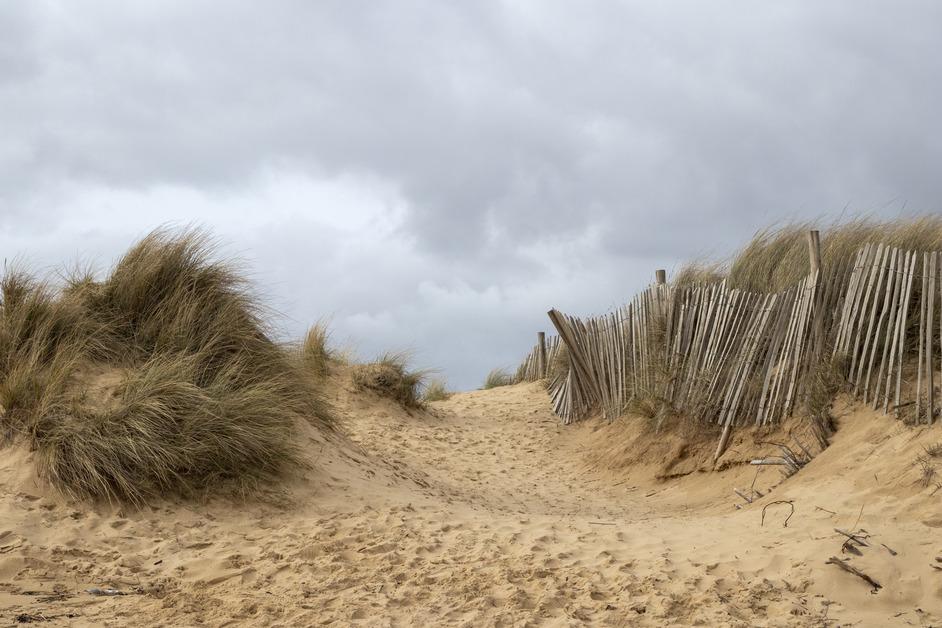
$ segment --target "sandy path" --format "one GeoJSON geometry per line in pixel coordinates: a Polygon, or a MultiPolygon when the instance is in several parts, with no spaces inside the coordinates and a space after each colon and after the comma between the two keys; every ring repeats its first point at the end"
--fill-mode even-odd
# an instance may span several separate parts
{"type": "Polygon", "coordinates": [[[604,472],[586,467],[583,450],[603,433],[589,424],[572,429],[559,427],[538,384],[456,395],[413,417],[376,399],[338,388],[336,403],[343,410],[348,437],[327,442],[311,429],[307,434],[314,472],[252,502],[168,503],[141,510],[90,509],[55,498],[30,475],[25,452],[13,452],[0,463],[0,622],[11,622],[19,614],[50,618],[53,625],[350,625],[684,625],[938,625],[942,603],[942,572],[934,573],[929,555],[942,554],[942,523],[922,489],[906,489],[904,501],[897,498],[906,457],[922,442],[908,432],[891,433],[891,424],[858,423],[839,434],[845,439],[817,458],[802,474],[775,490],[775,499],[792,498],[799,512],[788,528],[758,524],[760,505],[734,511],[730,487],[741,480],[744,469],[657,484],[646,471],[604,472]],[[884,579],[884,589],[873,596],[865,584],[823,562],[841,549],[833,526],[852,527],[862,500],[868,505],[859,523],[898,553],[869,549],[856,563],[884,579]],[[108,586],[130,593],[119,597],[94,597],[85,589],[108,586]],[[873,461],[866,473],[838,474],[835,469],[859,467],[861,460],[873,461]]]}

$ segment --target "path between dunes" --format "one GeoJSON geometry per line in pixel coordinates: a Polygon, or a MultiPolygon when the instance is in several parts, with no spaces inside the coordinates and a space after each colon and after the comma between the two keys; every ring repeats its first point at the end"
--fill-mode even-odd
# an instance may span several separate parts
{"type": "Polygon", "coordinates": [[[538,383],[460,394],[424,413],[409,414],[377,398],[353,393],[343,379],[336,381],[335,401],[344,417],[344,434],[325,439],[310,427],[305,433],[312,471],[249,501],[169,502],[139,510],[84,506],[56,498],[31,475],[26,451],[6,449],[0,472],[0,622],[12,623],[17,616],[51,620],[51,625],[469,625],[672,625],[795,626],[818,625],[938,625],[942,616],[942,572],[932,569],[933,556],[942,555],[941,498],[913,485],[911,453],[935,434],[899,429],[888,418],[846,413],[834,445],[765,500],[792,499],[797,510],[787,529],[780,526],[786,512],[770,506],[767,524],[760,526],[761,503],[737,512],[730,487],[749,485],[748,468],[657,482],[648,468],[601,470],[586,465],[584,452],[616,427],[592,423],[564,429],[551,414],[545,392],[538,383]],[[856,520],[875,540],[853,563],[885,585],[876,595],[862,580],[823,563],[831,555],[842,556],[834,527],[852,528],[856,520]],[[84,592],[91,587],[115,587],[129,595],[102,598],[84,592]]]}

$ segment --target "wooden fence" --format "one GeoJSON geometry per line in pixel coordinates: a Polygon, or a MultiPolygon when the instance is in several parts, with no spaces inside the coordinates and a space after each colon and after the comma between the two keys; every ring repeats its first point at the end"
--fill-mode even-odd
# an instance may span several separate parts
{"type": "Polygon", "coordinates": [[[555,362],[562,347],[558,336],[546,337],[544,332],[539,332],[537,343],[518,368],[514,378],[515,383],[526,381],[530,382],[544,379],[549,376],[551,367],[555,362]]]}
{"type": "MultiPolygon", "coordinates": [[[[936,413],[934,355],[942,368],[942,310],[936,323],[936,302],[942,300],[942,259],[939,253],[918,253],[869,243],[858,251],[852,264],[836,264],[831,268],[821,268],[817,231],[808,233],[811,273],[795,287],[780,293],[750,293],[719,283],[675,287],[660,279],[618,310],[601,316],[579,319],[551,309],[549,316],[559,335],[547,341],[554,353],[567,352],[569,368],[551,378],[548,384],[554,410],[566,424],[598,411],[609,420],[621,415],[632,399],[654,399],[673,412],[725,427],[716,455],[724,451],[732,426],[745,424],[766,425],[790,416],[809,394],[823,368],[836,368],[847,378],[851,391],[865,402],[900,415],[902,410],[914,406],[907,418],[931,423],[936,413]],[[913,389],[904,374],[915,369],[916,385],[913,389]]],[[[538,379],[548,375],[538,344],[518,370],[518,379],[538,379]]]]}

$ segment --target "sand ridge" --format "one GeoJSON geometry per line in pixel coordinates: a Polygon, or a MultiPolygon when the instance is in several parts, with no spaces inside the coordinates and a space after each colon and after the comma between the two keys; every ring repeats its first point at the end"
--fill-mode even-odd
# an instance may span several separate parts
{"type": "MultiPolygon", "coordinates": [[[[723,473],[693,473],[661,482],[653,468],[600,469],[587,454],[600,437],[613,439],[620,426],[591,421],[571,427],[560,426],[539,383],[458,394],[424,412],[407,412],[371,394],[359,394],[342,376],[334,379],[334,401],[343,417],[341,433],[326,437],[309,426],[304,432],[311,469],[281,487],[270,487],[245,503],[224,499],[166,502],[139,509],[69,503],[31,476],[28,451],[6,449],[0,467],[0,621],[11,623],[18,616],[50,620],[49,625],[358,625],[559,626],[608,625],[804,626],[813,625],[939,625],[942,617],[942,573],[931,564],[942,554],[940,494],[920,485],[913,460],[923,446],[942,439],[929,430],[911,430],[867,411],[842,407],[834,445],[761,501],[737,511],[731,487],[749,485],[754,469],[735,465],[723,473]],[[844,555],[834,527],[864,529],[872,537],[862,556],[844,555]],[[824,563],[830,555],[846,558],[884,585],[878,593],[856,577],[824,563]],[[791,500],[797,509],[786,528],[781,525],[788,507],[772,505],[760,526],[762,506],[773,500],[791,500]],[[93,596],[86,589],[113,587],[128,595],[93,596]]],[[[779,482],[773,469],[761,471],[764,487],[779,482]]]]}

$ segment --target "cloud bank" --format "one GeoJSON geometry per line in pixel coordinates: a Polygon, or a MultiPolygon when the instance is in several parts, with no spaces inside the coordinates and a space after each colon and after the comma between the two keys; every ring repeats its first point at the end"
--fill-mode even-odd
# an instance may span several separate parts
{"type": "Polygon", "coordinates": [[[654,274],[693,256],[723,257],[759,228],[777,221],[865,213],[881,216],[939,211],[942,140],[936,112],[942,109],[942,6],[934,2],[706,3],[688,2],[477,2],[153,2],[16,2],[0,5],[0,252],[45,267],[81,259],[106,267],[137,237],[162,224],[202,224],[226,242],[225,252],[242,258],[288,337],[323,315],[331,316],[336,338],[353,340],[364,358],[388,349],[412,348],[420,365],[440,368],[456,388],[477,387],[490,367],[514,364],[528,348],[551,305],[576,313],[600,312],[627,298],[654,274]]]}

